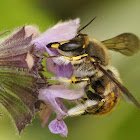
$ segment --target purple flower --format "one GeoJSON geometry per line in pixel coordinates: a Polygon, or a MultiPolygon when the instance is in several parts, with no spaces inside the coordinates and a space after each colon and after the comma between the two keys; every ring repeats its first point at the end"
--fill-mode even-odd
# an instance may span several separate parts
{"type": "MultiPolygon", "coordinates": [[[[26,125],[31,123],[31,119],[34,117],[35,109],[35,104],[39,103],[38,99],[45,102],[39,106],[43,109],[40,112],[40,118],[43,120],[42,127],[45,127],[48,121],[51,114],[56,112],[56,118],[49,123],[49,128],[52,133],[59,134],[63,136],[67,136],[68,130],[66,125],[63,120],[67,115],[67,108],[62,100],[73,101],[80,99],[84,94],[84,89],[78,90],[74,90],[64,86],[60,84],[49,85],[47,82],[44,87],[38,82],[44,82],[40,75],[38,71],[41,67],[41,59],[45,56],[41,54],[47,53],[51,56],[58,56],[61,54],[55,49],[50,49],[46,47],[49,43],[56,42],[66,41],[74,38],[77,34],[77,28],[78,30],[80,19],[76,19],[65,22],[61,22],[49,29],[41,35],[36,27],[30,26],[25,26],[11,34],[4,42],[0,44],[0,72],[2,76],[1,86],[0,101],[5,108],[9,111],[15,122],[20,133],[26,125]]],[[[46,62],[47,70],[58,78],[70,78],[73,74],[73,69],[71,64],[68,60],[62,61],[61,56],[57,58],[48,58],[46,62]]]]}
{"type": "MultiPolygon", "coordinates": [[[[55,57],[47,58],[46,64],[47,70],[47,71],[51,73],[57,77],[71,78],[73,74],[73,70],[70,61],[62,61],[60,54],[57,50],[58,49],[51,49],[46,47],[49,43],[56,42],[66,41],[70,40],[76,36],[77,34],[77,28],[78,30],[80,19],[75,19],[77,20],[71,20],[67,22],[58,23],[58,24],[53,27],[49,29],[37,38],[32,41],[35,45],[37,50],[39,51],[46,52],[51,56],[60,56],[56,58],[55,57]]],[[[52,113],[56,113],[56,119],[50,122],[49,127],[49,128],[51,132],[56,134],[60,134],[63,136],[67,136],[68,130],[66,125],[63,120],[67,115],[67,108],[64,103],[62,99],[64,99],[68,101],[74,101],[80,99],[84,94],[84,89],[76,90],[68,88],[70,87],[66,87],[63,85],[47,85],[49,86],[39,89],[39,97],[38,95],[39,100],[40,100],[44,101],[46,109],[41,111],[40,117],[43,121],[42,126],[44,127],[49,119],[49,118],[52,113]]]]}
{"type": "Polygon", "coordinates": [[[50,106],[53,110],[54,111],[57,113],[57,118],[60,119],[66,116],[66,110],[65,106],[62,101],[61,99],[60,101],[61,98],[69,100],[75,100],[80,98],[84,95],[84,91],[82,90],[73,90],[68,88],[63,85],[52,85],[47,88],[44,88],[43,90],[43,88],[39,90],[39,94],[38,98],[41,100],[42,100],[46,103],[50,105],[50,106]]]}
{"type": "MultiPolygon", "coordinates": [[[[84,93],[84,90],[73,90],[68,88],[63,85],[51,85],[47,88],[43,88],[39,90],[39,94],[38,99],[44,101],[47,105],[48,103],[48,107],[52,109],[57,115],[56,119],[49,124],[49,128],[52,133],[59,133],[64,136],[66,136],[67,128],[62,119],[67,116],[67,109],[62,100],[62,99],[66,99],[70,101],[73,100],[79,99],[79,98],[83,97],[84,93]]],[[[46,116],[47,118],[48,121],[48,116],[46,116]]],[[[45,123],[47,123],[46,121],[45,123]]],[[[49,115],[50,117],[50,114],[49,115]]]]}
{"type": "Polygon", "coordinates": [[[48,72],[56,76],[68,78],[71,78],[72,74],[73,76],[73,71],[71,63],[69,63],[66,65],[63,64],[61,65],[56,64],[51,58],[47,58],[46,63],[46,67],[48,72]]]}
{"type": "Polygon", "coordinates": [[[62,134],[60,135],[66,137],[68,133],[68,130],[66,125],[63,120],[59,120],[55,119],[56,120],[51,121],[49,125],[49,128],[52,133],[57,134],[62,134]]]}
{"type": "Polygon", "coordinates": [[[34,104],[38,99],[37,85],[36,82],[39,77],[37,70],[39,65],[38,64],[39,59],[35,54],[34,50],[34,46],[35,45],[31,44],[32,39],[34,39],[39,35],[37,29],[32,26],[25,26],[21,28],[16,30],[3,41],[0,45],[0,75],[1,79],[0,88],[0,103],[5,107],[12,117],[17,127],[19,133],[23,130],[25,126],[31,123],[31,120],[34,116],[35,112],[35,108],[34,104]]]}
{"type": "MultiPolygon", "coordinates": [[[[66,22],[60,22],[51,28],[49,29],[45,32],[39,36],[39,37],[32,41],[34,43],[35,43],[37,49],[40,50],[46,50],[46,45],[53,42],[57,42],[66,41],[71,39],[75,37],[77,33],[77,28],[78,30],[80,20],[78,19],[74,19],[76,20],[70,20],[66,22]]],[[[48,51],[49,55],[51,54],[48,51]]]]}
{"type": "MultiPolygon", "coordinates": [[[[80,25],[79,24],[80,20],[77,18],[78,19],[68,21],[66,22],[60,22],[53,27],[49,29],[37,38],[32,41],[32,43],[35,43],[36,47],[36,49],[40,51],[46,52],[50,55],[48,56],[54,56],[59,55],[59,51],[58,53],[57,49],[50,49],[45,46],[49,44],[49,43],[56,42],[58,42],[70,40],[75,37],[77,33],[77,29],[78,29],[80,25]]],[[[50,57],[48,61],[47,59],[47,69],[49,69],[49,72],[53,74],[55,73],[56,76],[59,76],[69,78],[73,75],[72,66],[70,62],[67,62],[67,64],[62,64],[61,62],[63,61],[59,61],[59,59],[51,58],[50,57]],[[52,63],[51,64],[51,65],[48,64],[52,63]],[[51,69],[52,66],[52,71],[51,69]],[[53,63],[52,61],[53,59],[53,63]],[[55,69],[54,67],[55,65],[55,69]],[[52,62],[49,62],[50,61],[52,62]]]]}

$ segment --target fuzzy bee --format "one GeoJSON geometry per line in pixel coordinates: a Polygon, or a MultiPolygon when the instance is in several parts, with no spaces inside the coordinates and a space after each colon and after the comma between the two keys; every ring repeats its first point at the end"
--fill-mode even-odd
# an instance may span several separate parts
{"type": "Polygon", "coordinates": [[[86,97],[82,99],[78,105],[68,111],[68,116],[74,116],[84,114],[102,115],[108,113],[116,106],[120,99],[122,94],[128,97],[128,99],[132,101],[139,109],[140,105],[130,92],[121,83],[118,71],[113,67],[111,66],[110,62],[110,58],[108,50],[112,50],[117,51],[125,55],[129,56],[133,55],[139,51],[140,47],[140,42],[138,37],[133,34],[129,33],[124,33],[119,35],[115,37],[101,42],[95,39],[89,39],[87,34],[80,33],[83,29],[89,25],[95,18],[94,17],[87,25],[82,28],[77,32],[77,36],[71,40],[62,42],[57,42],[51,43],[46,46],[49,48],[57,48],[57,49],[61,55],[57,56],[52,56],[57,60],[64,64],[71,62],[73,69],[73,75],[71,79],[57,78],[53,78],[53,80],[58,80],[65,83],[69,81],[71,83],[79,87],[84,87],[85,93],[86,93],[86,97]]]}

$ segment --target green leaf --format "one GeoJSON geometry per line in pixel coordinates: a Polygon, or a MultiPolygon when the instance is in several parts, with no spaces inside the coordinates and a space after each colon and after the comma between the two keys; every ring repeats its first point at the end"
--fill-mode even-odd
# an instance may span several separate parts
{"type": "Polygon", "coordinates": [[[34,112],[35,108],[34,105],[37,100],[37,94],[38,96],[36,85],[35,83],[37,79],[35,75],[31,73],[26,69],[22,69],[7,67],[1,67],[0,70],[0,87],[1,85],[0,92],[0,101],[3,105],[6,108],[13,118],[15,122],[20,133],[23,128],[24,128],[26,124],[29,124],[32,118],[33,116],[34,118],[34,112]]]}
{"type": "Polygon", "coordinates": [[[34,45],[32,43],[31,45],[32,37],[33,36],[26,37],[25,34],[25,27],[22,27],[22,28],[18,30],[9,36],[4,42],[0,44],[0,103],[6,108],[13,118],[20,133],[24,127],[28,124],[30,124],[31,119],[34,117],[35,109],[35,102],[37,101],[38,93],[36,82],[37,81],[39,76],[38,75],[37,71],[39,58],[35,55],[34,45]],[[26,60],[27,54],[29,55],[30,53],[30,57],[32,57],[34,63],[31,68],[29,68],[26,60]]]}

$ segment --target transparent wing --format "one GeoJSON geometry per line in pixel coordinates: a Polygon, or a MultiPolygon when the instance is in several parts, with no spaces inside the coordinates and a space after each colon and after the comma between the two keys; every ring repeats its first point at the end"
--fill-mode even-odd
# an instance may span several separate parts
{"type": "Polygon", "coordinates": [[[139,38],[135,35],[131,33],[125,33],[121,34],[113,38],[103,41],[102,42],[108,49],[120,52],[121,53],[128,56],[131,56],[138,52],[140,48],[140,42],[139,38]]]}
{"type": "Polygon", "coordinates": [[[121,98],[123,98],[121,99],[130,104],[133,104],[133,102],[124,94],[123,93],[121,98]]]}

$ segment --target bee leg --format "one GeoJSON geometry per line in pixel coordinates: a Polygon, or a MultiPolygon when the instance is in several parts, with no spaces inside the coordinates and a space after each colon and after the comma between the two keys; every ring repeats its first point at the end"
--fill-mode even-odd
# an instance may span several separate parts
{"type": "Polygon", "coordinates": [[[77,106],[72,108],[68,110],[67,114],[69,114],[66,116],[71,116],[69,117],[81,115],[91,114],[95,115],[96,114],[96,110],[97,112],[103,105],[105,101],[105,99],[104,99],[98,94],[91,92],[93,91],[88,90],[89,86],[87,84],[87,87],[85,87],[85,91],[87,95],[87,98],[83,98],[85,97],[81,98],[83,99],[83,103],[82,101],[81,104],[77,105],[77,106]]]}
{"type": "Polygon", "coordinates": [[[85,53],[85,54],[77,56],[70,57],[66,56],[63,56],[64,58],[69,60],[70,61],[77,61],[82,59],[83,58],[88,56],[89,55],[85,53]]]}
{"type": "Polygon", "coordinates": [[[101,106],[102,108],[103,103],[104,105],[105,99],[100,100],[102,101],[92,100],[87,100],[84,104],[80,104],[75,107],[72,108],[68,110],[67,114],[67,118],[69,115],[70,117],[74,116],[83,115],[90,114],[94,114],[92,115],[96,114],[96,112],[101,106]]]}
{"type": "Polygon", "coordinates": [[[77,61],[82,59],[83,58],[88,56],[88,54],[84,54],[82,55],[70,57],[62,55],[58,55],[48,56],[46,57],[50,58],[63,57],[63,58],[68,60],[71,61],[77,61]]]}
{"type": "Polygon", "coordinates": [[[87,97],[91,100],[101,101],[103,99],[99,94],[95,93],[91,92],[93,91],[88,90],[86,93],[87,97]]]}
{"type": "Polygon", "coordinates": [[[81,78],[73,76],[71,79],[71,83],[76,84],[74,83],[79,83],[85,81],[89,81],[89,78],[81,78]]]}
{"type": "Polygon", "coordinates": [[[71,79],[60,77],[48,77],[47,80],[51,80],[55,81],[66,82],[75,84],[78,83],[85,81],[89,81],[89,78],[81,78],[73,76],[72,77],[71,79]]]}
{"type": "Polygon", "coordinates": [[[93,91],[87,90],[85,91],[88,99],[85,103],[87,107],[86,108],[84,113],[83,114],[83,115],[90,114],[94,114],[92,115],[96,114],[96,111],[104,104],[105,100],[106,99],[104,99],[97,93],[95,93],[91,92],[93,91]]]}
{"type": "MultiPolygon", "coordinates": [[[[97,104],[93,105],[91,103],[91,106],[89,101],[89,107],[88,105],[85,112],[86,113],[82,115],[89,114],[94,114],[92,115],[96,114],[96,110],[97,111],[102,107],[105,102],[105,99],[100,100],[102,101],[94,100],[93,101],[99,102],[97,104]]],[[[92,100],[91,99],[91,101],[92,101],[92,100]]]]}

